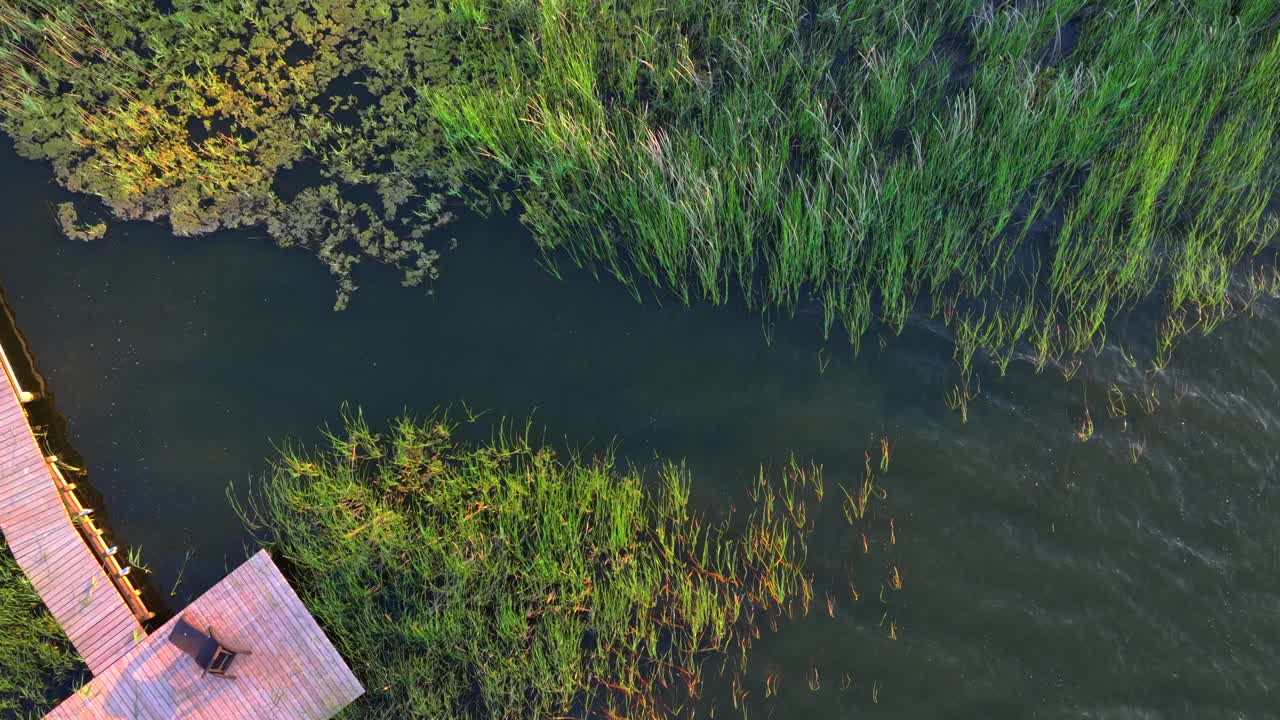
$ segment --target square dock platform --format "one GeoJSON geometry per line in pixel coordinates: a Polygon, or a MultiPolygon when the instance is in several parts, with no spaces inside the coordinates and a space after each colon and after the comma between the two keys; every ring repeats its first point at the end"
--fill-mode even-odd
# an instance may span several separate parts
{"type": "Polygon", "coordinates": [[[217,638],[232,649],[252,651],[233,660],[234,680],[203,674],[194,659],[167,641],[177,617],[141,641],[136,646],[45,717],[54,720],[328,720],[365,691],[265,551],[260,551],[185,609],[179,616],[201,629],[212,627],[217,638]]]}

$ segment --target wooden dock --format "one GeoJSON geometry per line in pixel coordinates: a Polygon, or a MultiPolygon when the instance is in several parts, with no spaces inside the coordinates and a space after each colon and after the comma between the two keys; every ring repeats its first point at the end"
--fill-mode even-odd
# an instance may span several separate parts
{"type": "Polygon", "coordinates": [[[233,680],[203,674],[193,659],[167,641],[176,618],[151,635],[46,716],[46,720],[327,720],[365,692],[265,551],[260,551],[185,609],[180,616],[199,628],[211,627],[219,640],[231,648],[253,652],[236,658],[232,666],[233,680]]]}
{"type": "Polygon", "coordinates": [[[21,389],[5,354],[0,347],[0,531],[27,578],[93,673],[104,671],[145,636],[140,622],[150,617],[125,573],[74,493],[74,486],[63,478],[53,459],[46,458],[29,424],[23,404],[29,398],[21,389]]]}
{"type": "Polygon", "coordinates": [[[149,636],[140,624],[152,617],[118,558],[58,467],[56,458],[46,457],[29,423],[24,404],[30,401],[0,346],[0,531],[22,570],[95,677],[45,717],[54,719],[115,720],[328,720],[365,691],[265,551],[258,553],[177,615],[200,628],[212,627],[218,639],[234,649],[252,651],[235,659],[232,669],[235,680],[204,674],[194,660],[167,641],[177,617],[149,636]]]}

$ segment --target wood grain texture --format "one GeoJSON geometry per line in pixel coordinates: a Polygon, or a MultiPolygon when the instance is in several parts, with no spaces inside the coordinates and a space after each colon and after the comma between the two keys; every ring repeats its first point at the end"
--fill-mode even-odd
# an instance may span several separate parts
{"type": "Polygon", "coordinates": [[[179,615],[198,628],[211,628],[220,641],[230,648],[253,652],[236,658],[231,669],[235,681],[203,674],[193,659],[167,641],[177,617],[161,627],[45,717],[51,720],[89,719],[94,720],[328,720],[365,691],[265,551],[261,550],[193,603],[179,615]]]}
{"type": "Polygon", "coordinates": [[[103,672],[133,647],[143,628],[67,513],[54,476],[29,425],[8,367],[0,369],[0,532],[25,575],[93,673],[103,672]]]}

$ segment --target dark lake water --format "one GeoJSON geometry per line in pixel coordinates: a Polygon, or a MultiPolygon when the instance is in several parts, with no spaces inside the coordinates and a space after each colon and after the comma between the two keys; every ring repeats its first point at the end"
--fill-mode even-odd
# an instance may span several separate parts
{"type": "Polygon", "coordinates": [[[460,248],[446,257],[435,297],[400,287],[393,274],[368,270],[349,310],[333,313],[333,285],[320,264],[303,253],[281,251],[251,232],[181,240],[157,225],[116,225],[102,243],[80,244],[60,237],[50,204],[61,197],[45,166],[20,160],[7,148],[0,152],[0,214],[5,220],[0,284],[104,506],[109,526],[123,546],[141,547],[155,592],[175,611],[241,561],[249,541],[226,498],[228,483],[241,487],[264,472],[275,440],[316,440],[320,424],[337,421],[343,402],[360,404],[371,419],[459,404],[534,421],[571,446],[601,446],[616,438],[627,460],[685,459],[695,475],[695,503],[709,514],[739,502],[760,463],[778,465],[793,454],[825,465],[829,492],[811,555],[819,597],[830,588],[841,598],[834,620],[821,609],[763,636],[754,653],[750,705],[753,718],[1272,718],[1280,713],[1280,504],[1274,482],[1280,468],[1280,312],[1268,306],[1182,344],[1169,371],[1153,378],[1128,368],[1110,345],[1072,380],[1016,362],[1003,379],[987,368],[967,425],[942,402],[957,376],[947,338],[925,321],[852,359],[840,340],[830,344],[820,373],[820,316],[807,312],[777,322],[769,345],[758,314],[744,309],[635,302],[618,284],[575,271],[558,280],[540,269],[529,237],[510,219],[455,225],[460,248]],[[870,612],[848,612],[846,563],[857,551],[841,529],[833,484],[859,480],[864,454],[888,434],[895,447],[887,504],[897,519],[899,561],[907,584],[896,606],[900,638],[891,641],[870,612]],[[1161,406],[1148,416],[1131,396],[1126,419],[1108,417],[1105,399],[1111,381],[1132,392],[1155,389],[1161,406]],[[1087,443],[1075,438],[1087,398],[1097,430],[1087,443]],[[780,693],[766,701],[759,678],[780,672],[780,693]],[[821,671],[821,690],[811,692],[804,678],[813,665],[821,671]],[[1130,461],[1133,442],[1145,448],[1137,463],[1130,461]]]}

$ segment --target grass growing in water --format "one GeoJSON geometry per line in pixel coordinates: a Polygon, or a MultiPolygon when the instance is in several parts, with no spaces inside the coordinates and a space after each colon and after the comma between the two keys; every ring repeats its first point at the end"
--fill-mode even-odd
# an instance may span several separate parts
{"type": "Polygon", "coordinates": [[[7,717],[38,717],[51,708],[74,686],[85,669],[59,625],[47,611],[0,536],[0,715],[7,717]]]}
{"type": "Polygon", "coordinates": [[[542,43],[512,48],[538,57],[518,88],[451,88],[430,97],[447,139],[459,150],[472,150],[521,183],[526,220],[544,243],[607,269],[627,283],[640,276],[689,298],[723,302],[736,284],[749,299],[792,308],[810,293],[826,306],[828,327],[844,326],[855,345],[877,318],[898,331],[917,308],[944,316],[955,335],[958,359],[966,374],[976,353],[989,352],[1002,368],[1021,346],[1039,363],[1086,351],[1105,337],[1107,319],[1159,291],[1168,317],[1156,340],[1158,359],[1191,327],[1210,328],[1232,308],[1231,269],[1273,242],[1276,223],[1266,212],[1276,186],[1280,40],[1275,2],[1201,3],[1059,0],[1019,3],[900,0],[880,3],[723,3],[643,4],[635,13],[649,22],[625,41],[606,44],[613,5],[565,1],[544,15],[542,43]]]}
{"type": "Polygon", "coordinates": [[[817,470],[791,464],[774,485],[762,472],[753,488],[753,512],[731,525],[709,523],[688,510],[689,477],[680,466],[666,465],[652,489],[634,472],[617,469],[611,457],[560,457],[522,433],[505,431],[485,445],[460,444],[447,417],[396,420],[386,435],[374,434],[358,415],[315,452],[286,450],[255,501],[240,512],[284,564],[301,596],[369,690],[351,711],[356,717],[437,718],[669,717],[693,712],[688,700],[698,694],[703,662],[745,654],[758,624],[809,606],[813,590],[801,568],[811,524],[805,521],[804,500],[821,481],[817,470]]]}
{"type": "Polygon", "coordinates": [[[0,122],[27,155],[49,159],[68,187],[100,196],[119,217],[169,218],[177,232],[195,234],[221,227],[263,223],[280,243],[312,246],[341,280],[339,305],[354,288],[350,270],[363,257],[398,265],[412,284],[433,275],[436,256],[422,234],[443,220],[439,188],[481,204],[498,186],[511,188],[537,241],[636,287],[645,280],[690,301],[724,302],[740,291],[750,302],[791,310],[812,296],[826,308],[826,330],[842,329],[856,348],[877,321],[900,331],[913,311],[941,316],[952,330],[961,368],[986,353],[1002,368],[1018,354],[1042,364],[1097,347],[1115,316],[1143,304],[1159,308],[1151,355],[1158,369],[1180,334],[1209,330],[1256,293],[1235,272],[1274,242],[1273,196],[1280,167],[1280,9],[1273,0],[1170,2],[1154,0],[912,0],[842,1],[474,0],[445,6],[424,0],[172,1],[173,12],[105,0],[20,0],[0,10],[0,122]],[[302,160],[315,162],[323,180],[291,197],[275,185],[281,174],[302,160]]]}

